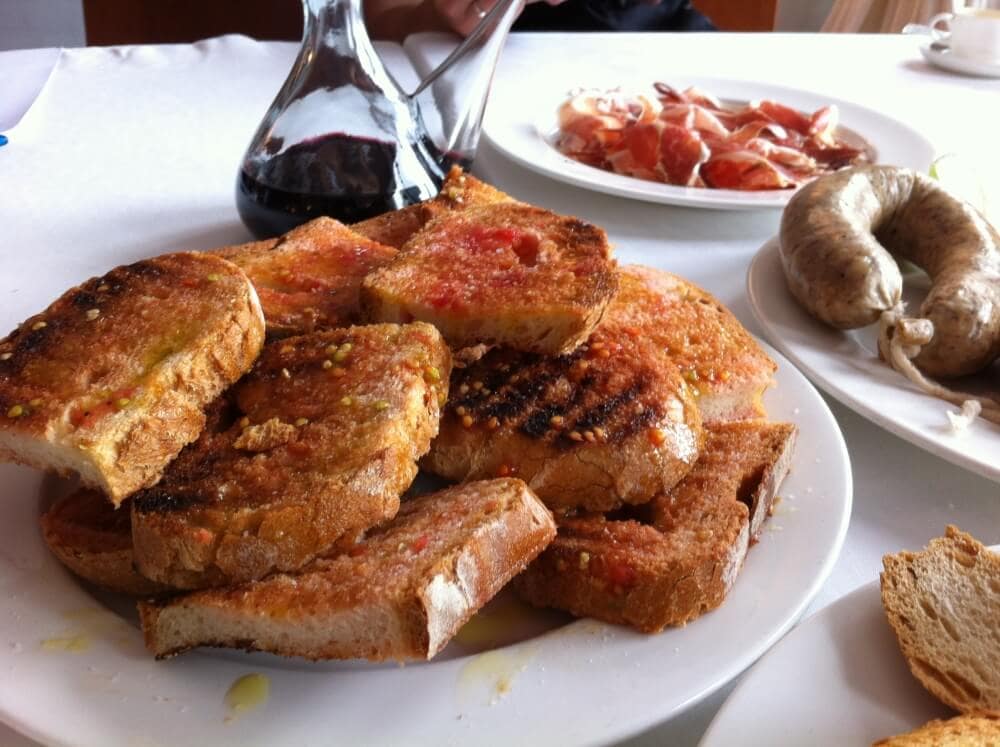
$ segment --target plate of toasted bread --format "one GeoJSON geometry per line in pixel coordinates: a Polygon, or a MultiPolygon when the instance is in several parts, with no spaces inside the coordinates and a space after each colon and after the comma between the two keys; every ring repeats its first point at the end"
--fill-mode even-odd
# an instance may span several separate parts
{"type": "Polygon", "coordinates": [[[702,747],[737,744],[810,745],[979,745],[1000,745],[1000,661],[996,637],[1000,600],[1000,555],[951,525],[943,537],[931,540],[926,550],[885,555],[881,581],[865,585],[805,620],[754,666],[724,704],[701,742],[702,747]],[[781,719],[758,719],[764,701],[782,703],[781,719]]]}
{"type": "Polygon", "coordinates": [[[851,469],[839,428],[817,392],[779,353],[755,340],[714,296],[664,269],[616,264],[602,228],[524,204],[456,169],[436,199],[350,227],[323,217],[270,241],[147,258],[91,278],[53,278],[36,292],[40,308],[0,341],[0,454],[5,500],[0,525],[0,584],[6,593],[0,666],[18,687],[0,690],[0,717],[29,736],[53,744],[212,743],[599,743],[620,739],[677,713],[739,674],[793,625],[830,571],[845,536],[851,501],[851,469]]]}
{"type": "Polygon", "coordinates": [[[797,188],[819,174],[858,162],[891,163],[926,171],[935,155],[929,140],[906,124],[870,108],[814,92],[754,81],[721,78],[680,76],[664,81],[606,79],[608,74],[597,80],[550,79],[534,86],[499,87],[493,94],[483,133],[496,148],[525,168],[578,187],[642,201],[699,208],[741,210],[783,208],[797,188]]]}

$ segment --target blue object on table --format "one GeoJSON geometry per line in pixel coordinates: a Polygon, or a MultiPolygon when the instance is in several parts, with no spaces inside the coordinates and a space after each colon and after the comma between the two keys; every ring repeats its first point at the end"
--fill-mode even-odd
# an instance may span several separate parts
{"type": "Polygon", "coordinates": [[[4,146],[5,145],[9,142],[8,138],[4,135],[0,134],[0,147],[4,146]]]}

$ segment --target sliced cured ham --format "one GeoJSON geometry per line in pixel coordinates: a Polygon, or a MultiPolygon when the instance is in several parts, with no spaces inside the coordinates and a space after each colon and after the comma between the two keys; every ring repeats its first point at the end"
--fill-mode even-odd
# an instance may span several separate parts
{"type": "Polygon", "coordinates": [[[837,135],[839,115],[836,106],[828,106],[807,114],[770,99],[739,105],[723,102],[710,93],[691,86],[682,90],[665,83],[655,83],[655,97],[618,91],[581,91],[564,102],[559,111],[560,134],[556,144],[563,153],[586,164],[636,178],[685,186],[751,190],[791,189],[819,175],[868,161],[867,153],[840,140],[837,135]]]}
{"type": "Polygon", "coordinates": [[[701,175],[707,186],[722,189],[761,190],[783,189],[796,186],[797,182],[766,158],[750,151],[738,151],[712,156],[701,168],[701,175]]]}

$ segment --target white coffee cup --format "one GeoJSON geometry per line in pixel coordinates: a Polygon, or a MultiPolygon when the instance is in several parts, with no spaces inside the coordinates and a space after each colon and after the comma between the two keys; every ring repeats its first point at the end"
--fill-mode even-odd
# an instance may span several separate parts
{"type": "Polygon", "coordinates": [[[1000,61],[1000,10],[985,8],[966,8],[957,9],[954,13],[947,12],[938,14],[932,18],[929,24],[932,34],[936,40],[947,43],[952,53],[963,58],[989,62],[1000,61]],[[946,24],[945,28],[938,27],[946,24]]]}

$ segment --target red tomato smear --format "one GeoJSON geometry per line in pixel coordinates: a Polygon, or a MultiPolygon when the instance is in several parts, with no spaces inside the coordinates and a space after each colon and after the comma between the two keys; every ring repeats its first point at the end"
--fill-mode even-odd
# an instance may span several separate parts
{"type": "Polygon", "coordinates": [[[78,407],[71,411],[69,418],[72,425],[78,428],[84,428],[92,426],[105,416],[121,409],[118,404],[119,400],[131,399],[137,391],[136,387],[117,390],[111,394],[108,399],[87,407],[78,407]]]}
{"type": "Polygon", "coordinates": [[[442,248],[452,252],[459,263],[463,257],[469,270],[464,275],[454,264],[446,276],[440,278],[428,294],[427,300],[432,307],[439,310],[461,310],[485,288],[498,289],[517,287],[524,282],[524,268],[537,266],[541,239],[532,232],[510,227],[495,227],[473,226],[462,232],[456,232],[442,241],[442,248]],[[474,273],[477,280],[473,283],[468,283],[468,273],[474,273]]]}
{"type": "Polygon", "coordinates": [[[626,563],[612,560],[606,560],[604,566],[604,576],[608,582],[615,586],[625,589],[633,587],[637,581],[637,573],[631,566],[626,563]]]}

